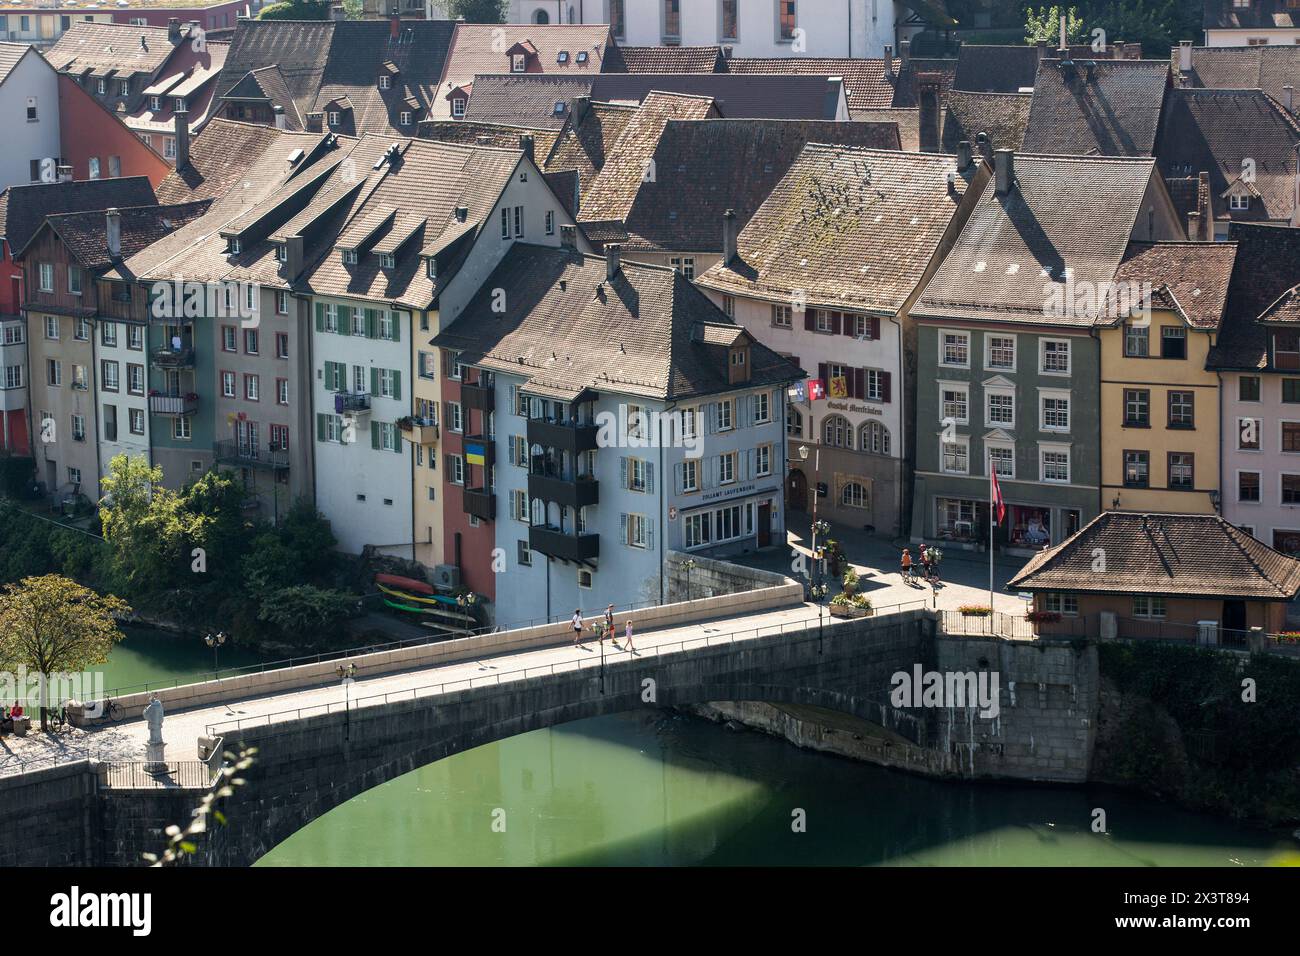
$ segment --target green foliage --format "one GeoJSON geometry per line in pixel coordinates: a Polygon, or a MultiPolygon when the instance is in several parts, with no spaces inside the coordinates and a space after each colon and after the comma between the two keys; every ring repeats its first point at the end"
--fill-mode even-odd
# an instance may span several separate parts
{"type": "Polygon", "coordinates": [[[1055,49],[1060,40],[1060,17],[1066,16],[1066,38],[1068,43],[1083,43],[1089,41],[1089,33],[1076,8],[1053,5],[1049,7],[1030,8],[1026,10],[1025,43],[1033,45],[1040,41],[1046,41],[1050,48],[1055,49]]]}
{"type": "Polygon", "coordinates": [[[357,599],[344,592],[319,588],[311,585],[298,585],[277,590],[266,595],[258,615],[259,620],[267,622],[289,637],[303,638],[336,626],[351,614],[357,599]]]}
{"type": "Polygon", "coordinates": [[[35,476],[35,459],[31,457],[0,455],[0,495],[16,499],[26,498],[27,487],[35,476]]]}
{"type": "Polygon", "coordinates": [[[1067,36],[1072,43],[1090,43],[1094,29],[1104,30],[1108,45],[1120,41],[1142,44],[1144,58],[1167,59],[1171,48],[1180,41],[1200,38],[1202,26],[1202,5],[1178,0],[1078,0],[1077,4],[1064,8],[1057,5],[1036,8],[1032,2],[1024,5],[1026,25],[1026,42],[1032,43],[1044,38],[1053,49],[1059,41],[1059,18],[1063,11],[1067,17],[1067,36]]]}
{"type": "Polygon", "coordinates": [[[504,23],[506,16],[507,0],[448,0],[447,7],[448,18],[453,20],[462,17],[469,23],[504,23]]]}
{"type": "Polygon", "coordinates": [[[274,3],[263,8],[258,14],[258,20],[330,20],[330,3],[311,0],[284,0],[284,2],[274,3]]]}

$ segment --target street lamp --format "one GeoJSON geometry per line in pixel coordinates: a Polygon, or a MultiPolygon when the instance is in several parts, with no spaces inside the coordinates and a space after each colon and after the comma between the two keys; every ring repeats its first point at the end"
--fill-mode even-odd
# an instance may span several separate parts
{"type": "Polygon", "coordinates": [[[687,594],[686,599],[689,603],[691,599],[690,579],[691,573],[696,567],[696,562],[692,559],[688,559],[683,562],[682,566],[686,574],[686,586],[687,594]]]}
{"type": "Polygon", "coordinates": [[[214,657],[214,677],[219,677],[219,648],[226,642],[228,638],[224,631],[219,631],[215,634],[209,632],[204,638],[205,644],[213,649],[214,657]]]}
{"type": "MultiPolygon", "coordinates": [[[[814,587],[820,579],[819,567],[821,558],[817,543],[819,533],[824,534],[830,529],[827,522],[819,522],[817,518],[817,507],[819,495],[818,481],[820,449],[818,447],[813,453],[813,488],[812,527],[811,525],[812,537],[811,545],[814,562],[814,572],[813,577],[814,587]]],[[[806,462],[809,457],[810,449],[805,445],[801,445],[797,450],[802,461],[806,462]]]]}
{"type": "Polygon", "coordinates": [[[346,665],[338,665],[336,671],[345,689],[345,740],[350,740],[350,686],[357,670],[355,663],[350,663],[346,665]]]}

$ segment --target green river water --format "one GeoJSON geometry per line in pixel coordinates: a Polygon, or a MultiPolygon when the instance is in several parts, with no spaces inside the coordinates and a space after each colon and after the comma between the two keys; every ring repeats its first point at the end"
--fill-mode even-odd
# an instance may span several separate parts
{"type": "MultiPolygon", "coordinates": [[[[491,744],[418,769],[361,795],[305,827],[258,862],[263,866],[428,865],[1016,865],[1251,866],[1269,863],[1280,851],[1297,849],[1295,841],[1114,790],[944,783],[801,750],[775,738],[666,712],[646,711],[580,721],[491,744]],[[1094,808],[1105,809],[1109,833],[1096,834],[1090,828],[1094,808]],[[795,833],[796,815],[807,824],[795,833]]],[[[212,654],[201,642],[134,629],[105,666],[108,688],[211,672],[212,654]]],[[[254,654],[227,647],[221,654],[221,669],[257,662],[254,654]]]]}

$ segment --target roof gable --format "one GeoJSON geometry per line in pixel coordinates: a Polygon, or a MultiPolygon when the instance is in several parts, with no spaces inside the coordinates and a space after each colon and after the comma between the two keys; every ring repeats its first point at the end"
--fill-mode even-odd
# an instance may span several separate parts
{"type": "Polygon", "coordinates": [[[1023,145],[1027,152],[1108,156],[1148,156],[1153,154],[1165,93],[1170,84],[1169,63],[1158,60],[1101,60],[1065,61],[1044,58],[1039,65],[1023,145]]]}

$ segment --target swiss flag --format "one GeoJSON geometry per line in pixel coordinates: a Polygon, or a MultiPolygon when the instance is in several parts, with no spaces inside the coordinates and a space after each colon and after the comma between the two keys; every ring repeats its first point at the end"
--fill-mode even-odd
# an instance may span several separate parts
{"type": "Polygon", "coordinates": [[[996,469],[990,460],[991,492],[991,505],[996,516],[995,525],[1000,526],[1005,516],[1005,505],[1004,501],[997,478],[996,469]]]}
{"type": "Polygon", "coordinates": [[[826,398],[826,388],[824,383],[819,379],[810,379],[808,382],[808,395],[810,400],[819,400],[826,398]]]}

